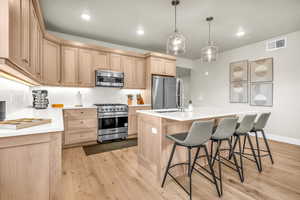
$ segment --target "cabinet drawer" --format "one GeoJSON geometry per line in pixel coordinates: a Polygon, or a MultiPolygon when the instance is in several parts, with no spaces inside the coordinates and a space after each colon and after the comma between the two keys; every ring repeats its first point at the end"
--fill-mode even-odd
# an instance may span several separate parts
{"type": "Polygon", "coordinates": [[[71,130],[86,129],[95,128],[96,130],[97,126],[97,118],[93,119],[84,119],[72,120],[68,120],[64,123],[67,123],[67,130],[71,130]]]}
{"type": "Polygon", "coordinates": [[[83,130],[81,131],[71,131],[65,132],[65,144],[71,144],[82,143],[92,141],[96,141],[97,139],[97,131],[93,130],[83,130]]]}
{"type": "Polygon", "coordinates": [[[95,109],[91,108],[92,109],[78,109],[64,110],[64,116],[69,118],[68,119],[68,120],[77,119],[93,118],[97,118],[97,111],[95,107],[95,109]]]}

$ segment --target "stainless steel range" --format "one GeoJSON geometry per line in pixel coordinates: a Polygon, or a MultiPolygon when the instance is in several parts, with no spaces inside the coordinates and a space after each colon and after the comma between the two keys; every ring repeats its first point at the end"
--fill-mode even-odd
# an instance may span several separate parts
{"type": "Polygon", "coordinates": [[[128,135],[128,106],[125,104],[94,104],[97,106],[98,116],[98,141],[100,142],[117,139],[126,139],[128,135]]]}

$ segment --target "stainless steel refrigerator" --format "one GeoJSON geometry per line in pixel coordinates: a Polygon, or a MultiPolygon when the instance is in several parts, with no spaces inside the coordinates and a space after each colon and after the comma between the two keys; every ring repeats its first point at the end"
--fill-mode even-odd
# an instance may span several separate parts
{"type": "Polygon", "coordinates": [[[152,95],[151,93],[152,99],[152,109],[166,109],[182,107],[183,105],[183,84],[182,80],[172,77],[158,76],[154,75],[156,76],[152,76],[152,95]]]}

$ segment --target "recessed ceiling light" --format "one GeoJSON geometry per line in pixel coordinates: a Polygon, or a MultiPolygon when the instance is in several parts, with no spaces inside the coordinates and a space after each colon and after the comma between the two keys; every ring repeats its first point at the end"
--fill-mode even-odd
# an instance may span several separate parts
{"type": "Polygon", "coordinates": [[[82,19],[86,21],[90,21],[90,15],[86,13],[82,13],[81,16],[82,19]]]}
{"type": "Polygon", "coordinates": [[[245,35],[245,32],[243,30],[239,30],[236,34],[237,37],[241,37],[245,35]]]}
{"type": "Polygon", "coordinates": [[[140,28],[136,31],[137,35],[144,35],[144,30],[141,28],[140,28]]]}

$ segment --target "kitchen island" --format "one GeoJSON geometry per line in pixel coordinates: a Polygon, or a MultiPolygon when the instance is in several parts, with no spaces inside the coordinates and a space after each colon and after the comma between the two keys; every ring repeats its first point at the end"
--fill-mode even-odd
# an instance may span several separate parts
{"type": "MultiPolygon", "coordinates": [[[[153,173],[157,181],[161,182],[173,143],[165,137],[167,136],[165,135],[186,132],[188,132],[191,126],[194,121],[214,119],[216,124],[222,118],[242,115],[255,112],[245,112],[228,110],[213,108],[198,108],[191,112],[181,112],[174,110],[148,110],[138,111],[138,157],[139,163],[145,167],[153,173]]],[[[178,146],[176,149],[173,159],[173,163],[186,162],[188,154],[186,148],[178,146]]],[[[182,165],[172,169],[172,175],[179,176],[185,174],[186,170],[186,166],[182,165]]]]}

